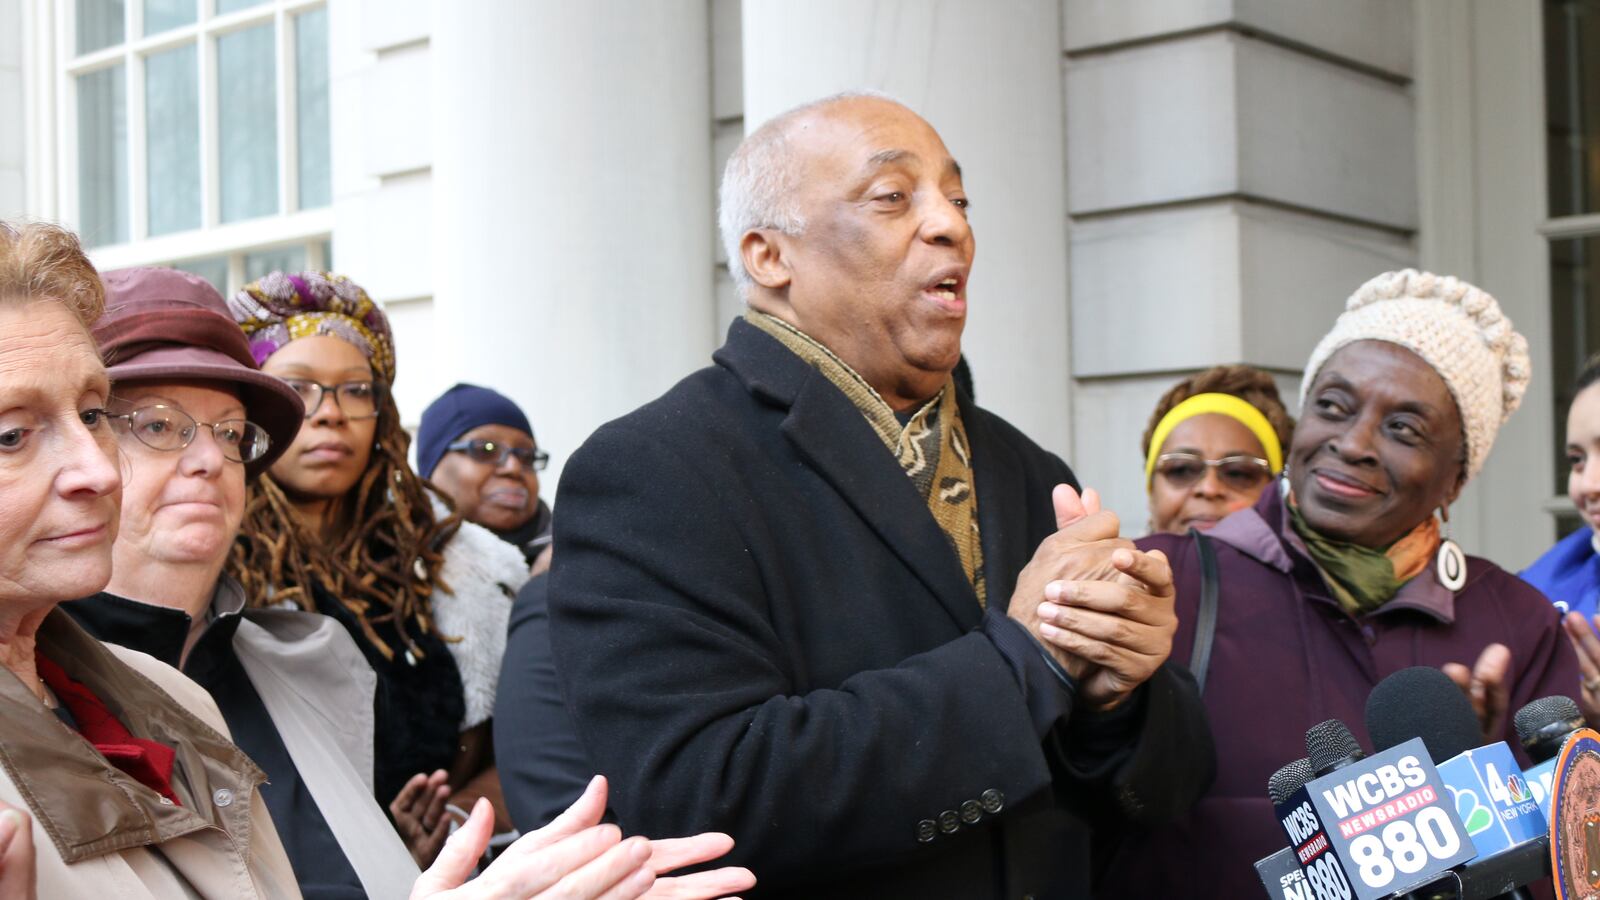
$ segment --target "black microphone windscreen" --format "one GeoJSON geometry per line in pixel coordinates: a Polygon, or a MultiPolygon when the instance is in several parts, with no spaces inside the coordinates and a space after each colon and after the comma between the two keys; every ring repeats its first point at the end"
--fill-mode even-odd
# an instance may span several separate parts
{"type": "Polygon", "coordinates": [[[1337,719],[1330,719],[1313,726],[1307,731],[1305,740],[1311,767],[1316,772],[1323,772],[1352,757],[1359,758],[1362,754],[1361,748],[1345,724],[1337,719]]]}
{"type": "Polygon", "coordinates": [[[1477,717],[1467,696],[1451,679],[1438,669],[1420,666],[1400,670],[1381,681],[1370,693],[1366,706],[1365,719],[1375,751],[1380,752],[1416,737],[1421,737],[1432,760],[1439,763],[1482,744],[1484,740],[1477,717]]]}
{"type": "Polygon", "coordinates": [[[1308,759],[1300,758],[1278,769],[1268,780],[1268,794],[1271,801],[1275,806],[1285,802],[1306,784],[1316,776],[1308,759]]]}
{"type": "Polygon", "coordinates": [[[1584,716],[1576,703],[1570,697],[1555,695],[1534,700],[1516,712],[1513,721],[1523,747],[1536,762],[1541,762],[1554,756],[1567,736],[1573,731],[1585,726],[1584,716]]]}

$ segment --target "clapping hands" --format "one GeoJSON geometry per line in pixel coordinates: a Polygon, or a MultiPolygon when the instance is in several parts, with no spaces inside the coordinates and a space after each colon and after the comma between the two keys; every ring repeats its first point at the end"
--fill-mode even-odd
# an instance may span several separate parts
{"type": "Polygon", "coordinates": [[[1039,638],[1079,685],[1080,697],[1093,708],[1110,709],[1120,704],[1168,658],[1176,628],[1175,593],[1170,565],[1159,551],[1142,552],[1119,534],[1120,524],[1115,514],[1101,509],[1097,493],[1091,489],[1080,495],[1068,485],[1057,485],[1052,495],[1058,531],[1044,540],[1020,576],[1007,613],[1039,638]]]}
{"type": "Polygon", "coordinates": [[[734,846],[727,834],[707,833],[681,839],[653,840],[635,836],[624,840],[617,826],[599,824],[606,807],[607,787],[604,777],[596,776],[578,801],[548,825],[515,841],[477,879],[467,882],[493,831],[493,813],[487,800],[479,800],[466,823],[447,839],[434,864],[416,881],[410,900],[633,900],[707,900],[746,890],[756,883],[748,869],[732,867],[667,878],[665,873],[722,857],[734,846]]]}

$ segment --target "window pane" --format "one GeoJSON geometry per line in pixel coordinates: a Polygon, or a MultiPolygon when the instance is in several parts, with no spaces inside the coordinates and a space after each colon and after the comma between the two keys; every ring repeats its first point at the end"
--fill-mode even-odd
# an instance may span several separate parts
{"type": "Polygon", "coordinates": [[[278,192],[274,33],[271,23],[217,38],[218,94],[218,130],[220,145],[220,197],[221,219],[224,223],[278,212],[278,192]]]}
{"type": "Polygon", "coordinates": [[[263,0],[216,0],[216,15],[222,15],[262,4],[263,0]]]}
{"type": "Polygon", "coordinates": [[[195,45],[191,44],[146,58],[146,95],[149,234],[158,235],[200,227],[201,221],[200,176],[200,137],[197,54],[195,45]]]}
{"type": "Polygon", "coordinates": [[[212,284],[219,292],[226,296],[227,292],[228,268],[228,257],[212,257],[181,262],[173,264],[173,268],[197,274],[212,284]]]}
{"type": "Polygon", "coordinates": [[[330,238],[321,242],[322,267],[324,271],[337,271],[334,264],[333,247],[333,242],[330,238]]]}
{"type": "Polygon", "coordinates": [[[1572,384],[1588,358],[1600,350],[1600,235],[1551,241],[1551,269],[1552,365],[1556,398],[1555,432],[1553,444],[1557,457],[1555,494],[1565,494],[1568,466],[1565,457],[1567,411],[1573,397],[1572,384]]]}
{"type": "Polygon", "coordinates": [[[144,20],[143,29],[146,36],[155,34],[193,23],[197,20],[197,0],[143,0],[144,20]]]}
{"type": "Polygon", "coordinates": [[[77,77],[78,172],[80,235],[86,245],[91,246],[127,241],[129,234],[125,68],[120,65],[77,77]]]}
{"type": "Polygon", "coordinates": [[[125,10],[123,0],[76,0],[76,53],[83,54],[123,43],[125,36],[125,10]]]}
{"type": "Polygon", "coordinates": [[[291,273],[302,271],[306,268],[305,251],[303,246],[290,246],[261,251],[245,255],[245,277],[247,281],[254,281],[276,271],[291,273]]]}
{"type": "Polygon", "coordinates": [[[1549,181],[1549,215],[1555,217],[1600,212],[1600,0],[1544,0],[1545,71],[1547,116],[1547,146],[1549,181]]]}
{"type": "Polygon", "coordinates": [[[298,206],[303,209],[327,206],[331,201],[331,182],[328,93],[329,85],[329,57],[326,6],[297,16],[295,26],[298,157],[298,206]]]}

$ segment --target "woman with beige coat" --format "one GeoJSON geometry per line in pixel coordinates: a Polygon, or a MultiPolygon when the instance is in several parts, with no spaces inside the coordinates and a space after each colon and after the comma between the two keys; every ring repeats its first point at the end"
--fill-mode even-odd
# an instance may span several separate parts
{"type": "Polygon", "coordinates": [[[115,434],[106,413],[111,387],[87,327],[104,305],[102,284],[70,234],[40,225],[16,230],[0,226],[0,588],[0,662],[11,677],[0,678],[0,800],[32,815],[38,886],[41,896],[276,897],[298,895],[292,871],[257,790],[264,774],[225,737],[226,727],[209,695],[179,674],[145,655],[95,641],[56,606],[100,590],[109,580],[122,486],[115,434]]]}
{"type": "MultiPolygon", "coordinates": [[[[47,226],[0,225],[0,670],[0,900],[35,897],[180,898],[298,898],[302,894],[259,790],[266,776],[228,737],[227,726],[210,696],[180,673],[148,655],[98,642],[57,605],[97,593],[110,581],[123,484],[108,375],[88,329],[104,308],[104,286],[71,233],[47,226]]],[[[482,800],[410,892],[420,899],[708,897],[746,888],[754,879],[741,869],[657,880],[657,873],[719,857],[732,845],[725,835],[702,835],[677,841],[623,840],[615,827],[598,825],[605,803],[605,783],[599,779],[565,817],[513,845],[477,879],[465,883],[489,838],[493,814],[482,800]]]]}

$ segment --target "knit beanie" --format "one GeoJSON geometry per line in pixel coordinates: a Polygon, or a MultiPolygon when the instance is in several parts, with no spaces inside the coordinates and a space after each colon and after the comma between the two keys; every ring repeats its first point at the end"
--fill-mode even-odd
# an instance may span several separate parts
{"type": "Polygon", "coordinates": [[[1439,374],[1453,396],[1461,416],[1467,450],[1467,478],[1479,473],[1501,426],[1520,404],[1532,373],[1527,340],[1512,327],[1492,295],[1457,278],[1407,269],[1375,276],[1354,292],[1332,329],[1314,349],[1305,369],[1300,391],[1302,409],[1314,379],[1330,356],[1346,344],[1367,339],[1402,345],[1419,356],[1439,374]]]}
{"type": "Polygon", "coordinates": [[[513,401],[492,389],[465,383],[457,383],[424,409],[417,432],[417,471],[425,478],[431,478],[433,471],[446,452],[446,447],[466,433],[483,425],[494,424],[514,428],[532,436],[533,432],[527,417],[513,401]]]}

